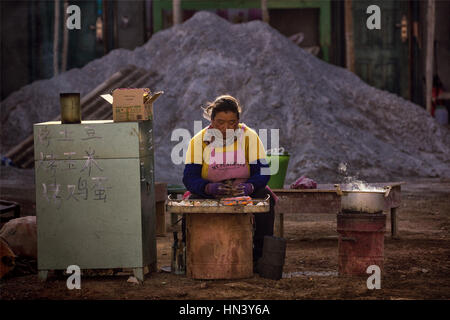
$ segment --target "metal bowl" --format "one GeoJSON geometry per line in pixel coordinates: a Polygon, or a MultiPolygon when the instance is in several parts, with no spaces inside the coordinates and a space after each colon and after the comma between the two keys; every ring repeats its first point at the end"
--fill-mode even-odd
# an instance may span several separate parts
{"type": "Polygon", "coordinates": [[[341,196],[341,212],[355,212],[374,213],[378,213],[385,210],[386,204],[386,199],[388,196],[391,189],[390,187],[386,187],[384,191],[371,191],[349,190],[340,190],[340,188],[337,184],[338,192],[341,196]]]}

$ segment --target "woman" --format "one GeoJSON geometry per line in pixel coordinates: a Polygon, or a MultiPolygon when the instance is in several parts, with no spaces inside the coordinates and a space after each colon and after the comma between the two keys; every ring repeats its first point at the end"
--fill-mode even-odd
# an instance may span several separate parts
{"type": "MultiPolygon", "coordinates": [[[[239,103],[235,98],[229,95],[223,95],[218,97],[204,109],[204,117],[211,121],[210,125],[199,132],[191,139],[187,152],[183,179],[183,183],[191,194],[189,199],[202,198],[217,198],[235,196],[250,196],[254,198],[265,198],[270,191],[266,186],[270,176],[261,174],[262,168],[268,168],[264,146],[255,131],[249,128],[243,123],[239,123],[241,110],[239,103]]],[[[274,215],[274,198],[270,197],[270,213],[255,213],[255,225],[253,257],[254,267],[262,254],[264,236],[273,235],[274,215]]],[[[183,239],[185,242],[185,227],[183,218],[183,239]]]]}

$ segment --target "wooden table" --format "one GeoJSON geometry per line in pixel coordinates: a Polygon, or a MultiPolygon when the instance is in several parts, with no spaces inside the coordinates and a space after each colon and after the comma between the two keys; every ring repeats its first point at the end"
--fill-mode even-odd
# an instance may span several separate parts
{"type": "Polygon", "coordinates": [[[167,210],[173,214],[186,215],[186,274],[188,278],[199,279],[243,279],[253,276],[253,262],[252,258],[253,242],[253,213],[267,213],[271,210],[268,198],[263,205],[219,205],[219,200],[215,206],[202,205],[201,202],[209,202],[209,199],[192,199],[198,203],[191,206],[177,205],[181,200],[167,200],[167,210]]]}
{"type": "MultiPolygon", "coordinates": [[[[276,227],[275,234],[280,237],[284,237],[284,214],[324,213],[337,214],[341,211],[341,198],[333,184],[318,184],[317,189],[273,189],[272,191],[279,197],[279,201],[275,207],[275,225],[276,227]]],[[[391,218],[391,236],[394,238],[398,237],[398,231],[397,210],[400,206],[401,202],[401,185],[405,182],[382,182],[380,183],[370,183],[371,186],[380,187],[391,186],[391,190],[385,202],[385,211],[390,212],[391,218]]],[[[341,189],[346,190],[344,184],[341,184],[341,189]]]]}

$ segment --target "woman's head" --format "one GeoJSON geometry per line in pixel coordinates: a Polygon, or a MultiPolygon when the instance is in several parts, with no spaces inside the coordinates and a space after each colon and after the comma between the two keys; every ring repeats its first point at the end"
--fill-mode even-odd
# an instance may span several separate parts
{"type": "Polygon", "coordinates": [[[241,108],[238,100],[233,97],[229,95],[223,95],[216,98],[213,102],[208,104],[204,111],[206,117],[210,119],[212,127],[217,129],[221,131],[224,137],[226,133],[226,129],[237,129],[239,122],[239,117],[241,112],[241,108]]]}

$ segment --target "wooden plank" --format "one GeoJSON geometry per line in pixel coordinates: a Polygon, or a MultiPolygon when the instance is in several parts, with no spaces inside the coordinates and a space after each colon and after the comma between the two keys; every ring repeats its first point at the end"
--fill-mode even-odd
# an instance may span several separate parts
{"type": "Polygon", "coordinates": [[[391,234],[392,238],[396,238],[398,237],[398,233],[397,208],[391,208],[391,234]]]}
{"type": "Polygon", "coordinates": [[[165,203],[163,202],[156,202],[155,209],[156,207],[156,236],[165,236],[166,232],[165,210],[165,203]]]}
{"type": "Polygon", "coordinates": [[[344,6],[345,8],[345,33],[346,55],[346,65],[347,69],[353,72],[355,71],[355,60],[354,51],[353,28],[353,23],[352,4],[352,0],[345,0],[344,6]]]}
{"type": "MultiPolygon", "coordinates": [[[[167,205],[167,209],[172,213],[176,213],[181,214],[185,213],[194,214],[204,214],[208,215],[221,214],[233,214],[240,215],[238,214],[257,213],[267,213],[271,210],[269,204],[262,206],[251,205],[253,206],[241,205],[235,205],[225,206],[227,205],[219,206],[175,206],[167,205]]],[[[197,201],[196,199],[192,201],[197,201]]]]}
{"type": "MultiPolygon", "coordinates": [[[[284,236],[284,214],[322,213],[337,214],[341,211],[341,198],[336,192],[336,190],[320,189],[300,189],[296,190],[288,189],[273,189],[274,193],[279,197],[279,201],[275,207],[275,235],[282,237],[284,236]]],[[[385,203],[385,211],[390,211],[391,215],[391,231],[393,239],[398,237],[398,232],[397,209],[401,204],[401,185],[406,182],[380,182],[378,183],[369,183],[378,187],[392,186],[385,203]]],[[[320,184],[317,188],[330,188],[333,184],[320,184]]]]}
{"type": "Polygon", "coordinates": [[[34,159],[33,152],[35,150],[30,151],[32,152],[27,151],[27,160],[20,166],[23,168],[32,168],[34,164],[34,159]]]}
{"type": "Polygon", "coordinates": [[[34,155],[34,147],[30,147],[24,152],[23,153],[24,157],[17,163],[18,162],[14,162],[17,166],[17,164],[22,168],[32,168],[34,165],[34,160],[35,162],[34,155]]]}
{"type": "Polygon", "coordinates": [[[269,16],[269,12],[267,4],[267,0],[261,0],[262,19],[265,23],[269,24],[270,17],[269,16]]]}
{"type": "MultiPolygon", "coordinates": [[[[63,40],[62,53],[61,72],[65,72],[67,69],[68,48],[69,40],[69,29],[63,24],[63,40]]],[[[68,15],[67,11],[68,5],[68,0],[64,0],[63,7],[64,5],[63,13],[64,11],[64,16],[63,20],[64,22],[68,20],[68,15]]]]}
{"type": "Polygon", "coordinates": [[[31,145],[33,144],[34,135],[30,135],[24,140],[16,146],[11,149],[7,152],[6,151],[5,157],[9,158],[13,160],[14,155],[22,150],[22,149],[27,148],[31,145]]]}
{"type": "Polygon", "coordinates": [[[136,66],[132,65],[127,65],[125,68],[115,73],[109,78],[104,82],[100,84],[80,100],[81,105],[84,105],[94,99],[98,98],[99,93],[103,93],[106,89],[114,85],[117,81],[125,76],[126,76],[131,72],[136,69],[136,66]]]}
{"type": "Polygon", "coordinates": [[[158,202],[165,202],[167,198],[167,183],[159,182],[155,182],[154,186],[155,188],[155,201],[158,202]]]}
{"type": "Polygon", "coordinates": [[[181,24],[182,22],[182,15],[181,4],[181,0],[172,0],[173,21],[173,25],[181,24]]]}
{"type": "Polygon", "coordinates": [[[391,209],[392,208],[396,208],[400,207],[401,203],[401,186],[399,185],[392,187],[391,191],[389,193],[388,197],[386,198],[385,209],[387,211],[391,209]]]}
{"type": "Polygon", "coordinates": [[[280,221],[280,237],[284,237],[284,213],[280,213],[279,217],[280,221]]]}
{"type": "Polygon", "coordinates": [[[26,162],[29,156],[33,157],[34,145],[32,144],[25,147],[24,147],[20,153],[16,153],[11,159],[15,165],[22,167],[24,166],[20,165],[24,162],[26,162]]]}
{"type": "Polygon", "coordinates": [[[60,10],[60,1],[58,0],[54,0],[54,25],[53,29],[54,33],[53,42],[53,75],[56,76],[59,74],[59,63],[58,59],[59,51],[59,32],[60,10]]]}
{"type": "Polygon", "coordinates": [[[371,183],[368,184],[381,187],[389,186],[393,187],[400,186],[404,184],[406,184],[406,182],[400,181],[398,182],[383,182],[371,183]]]}
{"type": "Polygon", "coordinates": [[[282,195],[294,194],[301,193],[337,193],[337,190],[335,189],[271,189],[277,196],[282,195]]]}
{"type": "Polygon", "coordinates": [[[275,210],[274,230],[274,236],[279,237],[284,237],[284,213],[280,212],[277,210],[275,210]]]}
{"type": "Polygon", "coordinates": [[[428,0],[427,3],[426,24],[427,32],[426,44],[425,61],[425,90],[426,108],[427,112],[431,114],[432,110],[432,102],[433,68],[433,58],[434,46],[435,24],[435,0],[428,0]]]}
{"type": "Polygon", "coordinates": [[[186,217],[186,275],[188,278],[201,279],[227,279],[248,278],[253,275],[252,250],[253,248],[252,234],[253,228],[251,218],[252,214],[231,215],[215,214],[210,215],[200,214],[188,214],[186,217]]]}
{"type": "Polygon", "coordinates": [[[339,195],[335,193],[297,193],[288,195],[280,196],[277,205],[279,212],[286,213],[334,213],[336,214],[340,212],[341,208],[341,199],[339,195]]]}
{"type": "Polygon", "coordinates": [[[320,15],[319,19],[320,29],[319,27],[320,44],[322,55],[324,61],[330,62],[330,58],[331,36],[332,31],[331,28],[332,24],[331,13],[331,5],[330,1],[318,1],[320,4],[320,15]]]}
{"type": "Polygon", "coordinates": [[[166,207],[166,211],[169,213],[170,217],[170,231],[177,231],[179,228],[181,231],[181,221],[178,221],[181,219],[178,214],[179,213],[171,212],[167,206],[166,207]]]}
{"type": "Polygon", "coordinates": [[[142,69],[128,67],[120,72],[121,76],[122,77],[118,78],[113,82],[108,81],[108,86],[99,86],[88,94],[81,102],[82,108],[83,117],[87,119],[92,117],[89,116],[99,108],[95,108],[99,105],[105,105],[106,101],[99,97],[102,93],[108,92],[116,88],[131,85],[131,81],[132,83],[136,77],[140,77],[145,71],[142,69]]]}
{"type": "Polygon", "coordinates": [[[281,237],[280,227],[281,221],[280,217],[283,213],[281,212],[277,209],[278,205],[275,206],[274,217],[274,236],[279,237],[281,237]]]}

